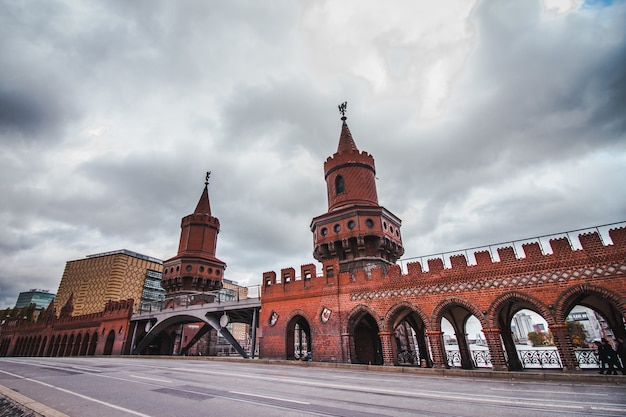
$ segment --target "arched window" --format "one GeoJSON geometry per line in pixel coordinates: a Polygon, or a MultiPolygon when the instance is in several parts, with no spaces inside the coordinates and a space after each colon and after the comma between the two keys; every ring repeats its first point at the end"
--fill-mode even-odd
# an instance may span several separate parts
{"type": "Polygon", "coordinates": [[[339,194],[345,192],[345,185],[343,177],[340,175],[338,175],[335,179],[335,186],[336,194],[339,194]]]}

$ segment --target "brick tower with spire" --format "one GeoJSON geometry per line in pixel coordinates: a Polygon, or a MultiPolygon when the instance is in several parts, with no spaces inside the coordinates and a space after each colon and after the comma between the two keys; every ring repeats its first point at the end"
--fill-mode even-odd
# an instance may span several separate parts
{"type": "Polygon", "coordinates": [[[346,102],[338,106],[341,113],[342,125],[337,152],[326,160],[324,167],[328,201],[328,212],[314,218],[311,223],[310,227],[314,237],[314,258],[321,262],[335,259],[339,260],[340,272],[352,272],[364,268],[368,273],[374,267],[382,267],[385,271],[388,265],[394,264],[404,252],[400,230],[401,220],[378,203],[374,158],[366,152],[359,151],[346,122],[346,102]]]}
{"type": "Polygon", "coordinates": [[[190,295],[193,300],[205,302],[212,296],[210,294],[222,289],[222,281],[226,263],[220,260],[216,256],[217,236],[220,230],[219,220],[211,214],[208,190],[209,177],[210,173],[207,173],[204,190],[193,213],[182,218],[181,225],[181,232],[177,256],[163,262],[164,271],[161,285],[166,291],[166,298],[171,299],[176,296],[183,295],[190,295]]]}

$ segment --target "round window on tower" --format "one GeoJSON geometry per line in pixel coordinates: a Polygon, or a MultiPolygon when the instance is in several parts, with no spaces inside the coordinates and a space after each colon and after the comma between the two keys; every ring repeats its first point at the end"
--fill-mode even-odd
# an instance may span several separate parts
{"type": "Polygon", "coordinates": [[[215,274],[219,276],[221,272],[219,269],[216,269],[215,272],[215,274]]]}
{"type": "Polygon", "coordinates": [[[355,226],[355,222],[353,220],[349,220],[351,221],[348,221],[347,225],[348,229],[352,230],[355,226]]]}
{"type": "Polygon", "coordinates": [[[323,227],[320,231],[320,232],[322,236],[326,236],[328,233],[328,229],[325,227],[323,227]]]}
{"type": "Polygon", "coordinates": [[[371,219],[369,218],[365,220],[365,225],[370,228],[374,227],[374,221],[371,219]]]}
{"type": "Polygon", "coordinates": [[[192,270],[192,266],[191,265],[187,265],[185,268],[187,272],[190,272],[192,270]]]}
{"type": "Polygon", "coordinates": [[[387,223],[385,222],[383,222],[383,227],[386,231],[387,227],[387,223]]]}
{"type": "Polygon", "coordinates": [[[341,230],[341,225],[339,224],[335,224],[333,227],[334,232],[337,233],[341,230]]]}
{"type": "Polygon", "coordinates": [[[200,272],[204,272],[204,267],[202,266],[200,266],[199,269],[200,272]]]}

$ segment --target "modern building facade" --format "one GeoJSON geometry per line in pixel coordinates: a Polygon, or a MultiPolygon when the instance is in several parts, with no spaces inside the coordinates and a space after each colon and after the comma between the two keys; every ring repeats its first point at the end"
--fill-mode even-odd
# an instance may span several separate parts
{"type": "Polygon", "coordinates": [[[15,307],[20,308],[26,307],[32,304],[35,304],[37,309],[46,309],[49,305],[55,298],[55,294],[51,293],[48,290],[32,289],[25,292],[21,292],[18,297],[15,307]]]}
{"type": "Polygon", "coordinates": [[[124,249],[109,252],[89,255],[84,259],[75,260],[67,262],[56,296],[56,304],[64,306],[72,296],[74,306],[73,315],[91,314],[101,312],[105,304],[110,301],[119,301],[129,299],[137,300],[133,307],[137,312],[142,303],[148,303],[151,299],[158,300],[160,296],[160,290],[154,284],[159,278],[163,271],[163,265],[161,260],[124,249]]]}

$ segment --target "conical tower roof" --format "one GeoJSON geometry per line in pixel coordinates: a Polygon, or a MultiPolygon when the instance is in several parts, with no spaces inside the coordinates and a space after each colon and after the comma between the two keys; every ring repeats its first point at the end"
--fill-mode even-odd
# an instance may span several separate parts
{"type": "Polygon", "coordinates": [[[343,122],[340,137],[338,146],[337,153],[343,153],[359,151],[355,143],[348,126],[346,122],[346,117],[344,116],[341,118],[343,122]]]}
{"type": "Polygon", "coordinates": [[[210,203],[208,193],[208,182],[206,182],[205,187],[196,207],[194,211],[194,214],[206,214],[211,215],[210,203]]]}

